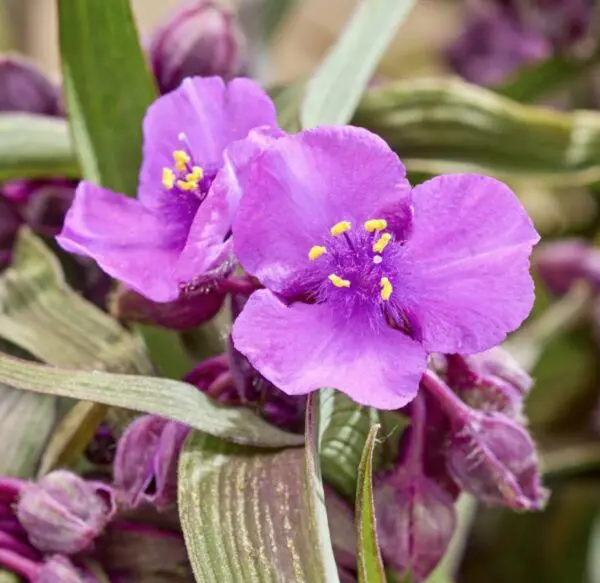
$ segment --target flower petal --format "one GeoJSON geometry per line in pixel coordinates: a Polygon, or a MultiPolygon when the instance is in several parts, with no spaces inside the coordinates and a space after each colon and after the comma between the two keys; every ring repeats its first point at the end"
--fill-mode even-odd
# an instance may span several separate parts
{"type": "Polygon", "coordinates": [[[332,226],[340,221],[349,221],[358,229],[368,219],[385,218],[379,214],[393,212],[389,222],[395,223],[398,215],[405,221],[407,217],[409,186],[405,176],[405,170],[395,154],[380,138],[364,129],[349,127],[322,127],[276,140],[253,167],[243,187],[243,197],[233,226],[235,251],[244,268],[274,291],[283,293],[287,290],[298,285],[297,276],[306,266],[307,254],[312,246],[321,244],[332,226]]]}
{"type": "MultiPolygon", "coordinates": [[[[173,166],[173,151],[188,147],[197,164],[212,173],[216,173],[223,163],[223,151],[229,142],[245,138],[251,129],[264,125],[277,126],[274,104],[268,96],[255,82],[248,79],[237,79],[226,85],[220,77],[194,77],[186,79],[178,89],[161,97],[150,106],[144,121],[144,161],[142,165],[138,198],[149,207],[172,208],[174,201],[174,194],[162,188],[162,178],[163,168],[173,166]],[[186,136],[182,142],[181,133],[186,136]]],[[[198,201],[192,193],[175,201],[185,209],[187,204],[191,210],[188,214],[190,224],[193,219],[198,201]]]]}
{"type": "Polygon", "coordinates": [[[67,251],[93,258],[105,272],[152,300],[162,302],[177,299],[179,292],[177,284],[172,276],[173,267],[184,244],[187,233],[180,225],[166,222],[154,214],[137,201],[83,181],[77,189],[74,201],[65,219],[63,230],[57,238],[58,243],[67,251]]]}
{"type": "Polygon", "coordinates": [[[245,178],[254,160],[271,145],[274,140],[286,135],[281,129],[265,126],[251,131],[246,139],[234,142],[227,147],[224,154],[224,165],[217,175],[205,200],[194,218],[186,244],[176,268],[176,275],[181,282],[200,281],[204,279],[215,279],[215,273],[225,277],[230,270],[226,264],[232,264],[232,243],[230,239],[233,218],[237,211],[242,192],[240,181],[245,178]]]}
{"type": "Polygon", "coordinates": [[[415,335],[429,351],[468,353],[479,352],[497,345],[527,317],[533,305],[534,287],[529,271],[531,250],[539,237],[529,217],[512,191],[503,183],[488,177],[465,174],[439,176],[413,189],[413,231],[405,246],[405,253],[398,268],[400,282],[393,290],[413,327],[415,335]]]}
{"type": "Polygon", "coordinates": [[[234,325],[233,336],[235,347],[247,357],[251,363],[262,375],[287,394],[294,395],[305,394],[323,387],[335,387],[359,403],[385,409],[400,408],[413,399],[418,389],[419,379],[426,366],[426,354],[420,345],[405,335],[386,326],[373,331],[366,318],[345,321],[333,314],[327,304],[308,305],[300,302],[287,306],[268,290],[259,290],[252,295],[234,325]]]}

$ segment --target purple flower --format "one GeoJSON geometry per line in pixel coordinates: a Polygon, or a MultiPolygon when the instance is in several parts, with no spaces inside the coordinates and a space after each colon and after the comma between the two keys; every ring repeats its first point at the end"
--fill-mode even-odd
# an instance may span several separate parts
{"type": "MultiPolygon", "coordinates": [[[[198,289],[203,283],[219,277],[231,269],[229,232],[236,199],[227,195],[236,191],[230,187],[230,173],[224,162],[224,150],[229,143],[246,137],[252,129],[261,126],[276,126],[275,108],[269,98],[252,80],[236,79],[227,85],[219,78],[187,78],[179,89],[158,99],[149,109],[144,122],[144,153],[137,201],[87,182],[81,183],[58,240],[64,250],[92,257],[104,271],[154,302],[171,302],[198,289]]],[[[256,148],[255,140],[247,140],[243,154],[256,148]]]]}
{"type": "Polygon", "coordinates": [[[387,409],[399,408],[414,398],[429,352],[475,353],[496,345],[528,315],[533,303],[533,283],[529,273],[529,254],[539,238],[527,214],[508,187],[494,179],[475,175],[445,175],[411,189],[399,159],[380,138],[363,129],[331,127],[312,130],[274,140],[239,181],[244,192],[233,226],[234,250],[243,267],[268,289],[254,292],[233,327],[234,344],[263,376],[289,395],[303,394],[327,386],[341,390],[360,403],[387,409]]]}
{"type": "Polygon", "coordinates": [[[244,74],[246,67],[245,39],[238,26],[233,12],[217,5],[209,0],[199,0],[186,5],[179,10],[162,26],[155,31],[150,44],[149,55],[152,68],[160,90],[163,94],[173,90],[188,76],[210,76],[214,75],[227,79],[244,74]]]}
{"type": "Polygon", "coordinates": [[[127,507],[136,507],[143,503],[149,503],[162,510],[176,503],[177,489],[177,466],[179,454],[190,429],[182,424],[153,415],[144,415],[130,424],[118,443],[114,463],[114,483],[120,501],[127,507]]]}

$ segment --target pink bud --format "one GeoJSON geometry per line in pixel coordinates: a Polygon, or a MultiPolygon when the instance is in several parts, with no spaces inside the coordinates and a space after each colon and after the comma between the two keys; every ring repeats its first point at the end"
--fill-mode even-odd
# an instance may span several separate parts
{"type": "Polygon", "coordinates": [[[118,443],[114,464],[114,482],[119,498],[126,506],[134,507],[146,502],[152,504],[159,509],[164,509],[176,503],[177,495],[177,466],[179,454],[190,429],[182,424],[153,415],[144,415],[130,424],[118,443]]]}
{"type": "Polygon", "coordinates": [[[68,558],[60,555],[56,555],[49,558],[41,568],[33,579],[32,583],[100,583],[99,579],[90,573],[77,569],[68,558]]]}
{"type": "Polygon", "coordinates": [[[160,90],[163,94],[177,88],[184,78],[192,76],[219,76],[227,79],[243,74],[246,67],[246,43],[232,12],[223,8],[208,0],[199,0],[187,5],[173,15],[167,23],[155,31],[151,40],[149,52],[151,64],[160,90]]]}
{"type": "Polygon", "coordinates": [[[27,532],[28,538],[35,547],[44,552],[72,554],[79,552],[89,547],[113,516],[116,509],[112,489],[108,486],[99,482],[86,481],[67,471],[60,470],[48,474],[37,483],[28,484],[23,490],[17,506],[17,517],[27,532]]]}
{"type": "Polygon", "coordinates": [[[59,115],[58,100],[58,90],[38,68],[30,62],[20,57],[10,56],[4,56],[0,61],[0,112],[20,112],[54,116],[59,115]]]}

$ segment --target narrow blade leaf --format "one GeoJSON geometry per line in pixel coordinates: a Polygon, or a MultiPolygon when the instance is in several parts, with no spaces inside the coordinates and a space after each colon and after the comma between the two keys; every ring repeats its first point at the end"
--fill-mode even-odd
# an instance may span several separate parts
{"type": "Polygon", "coordinates": [[[308,128],[323,124],[345,124],[350,120],[370,79],[398,28],[414,5],[414,0],[362,0],[340,38],[308,84],[305,98],[301,111],[302,127],[308,128]]]}
{"type": "Polygon", "coordinates": [[[58,0],[59,34],[64,90],[73,135],[85,178],[113,190],[132,196],[136,194],[138,169],[140,165],[142,140],[141,123],[146,110],[155,96],[155,89],[140,47],[129,0],[92,1],[86,0],[58,0]]]}
{"type": "Polygon", "coordinates": [[[272,426],[247,409],[219,406],[190,384],[163,378],[115,374],[97,371],[93,372],[67,370],[31,363],[0,354],[0,382],[10,387],[39,393],[92,401],[111,406],[160,415],[178,421],[205,432],[238,443],[272,447],[294,446],[303,443],[302,436],[287,433],[272,426]]]}
{"type": "Polygon", "coordinates": [[[377,434],[381,425],[374,425],[369,432],[359,467],[356,503],[357,536],[358,540],[357,545],[359,583],[386,583],[385,571],[377,540],[372,478],[373,468],[373,460],[377,434]]]}

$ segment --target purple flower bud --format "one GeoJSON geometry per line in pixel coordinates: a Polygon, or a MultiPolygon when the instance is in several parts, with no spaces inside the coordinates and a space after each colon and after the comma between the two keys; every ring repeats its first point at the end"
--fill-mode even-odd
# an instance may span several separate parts
{"type": "Polygon", "coordinates": [[[146,502],[160,509],[164,509],[176,503],[177,495],[177,466],[179,454],[190,429],[182,424],[153,415],[144,415],[130,424],[118,443],[114,464],[114,483],[120,500],[125,506],[134,507],[146,502]]]}
{"type": "Polygon", "coordinates": [[[554,294],[561,295],[565,293],[579,280],[584,280],[600,290],[600,252],[592,245],[584,240],[574,239],[543,244],[533,255],[533,264],[539,276],[554,294]]]}
{"type": "Polygon", "coordinates": [[[121,284],[110,300],[110,311],[112,315],[119,319],[133,322],[156,325],[170,329],[183,331],[191,329],[211,319],[218,313],[222,306],[225,298],[225,293],[218,287],[204,287],[190,292],[171,302],[161,303],[154,302],[121,284]]]}
{"type": "Polygon", "coordinates": [[[0,270],[8,265],[11,259],[13,243],[19,228],[22,223],[22,219],[10,203],[2,198],[0,194],[0,270]]]}
{"type": "Polygon", "coordinates": [[[60,470],[48,474],[37,483],[28,484],[22,491],[17,507],[17,517],[27,532],[28,538],[35,547],[43,552],[73,554],[88,548],[114,515],[116,509],[112,488],[99,482],[86,481],[67,471],[60,470]]]}
{"type": "Polygon", "coordinates": [[[33,578],[32,583],[100,583],[99,579],[85,570],[78,569],[68,558],[60,555],[54,555],[48,559],[33,578]]]}
{"type": "Polygon", "coordinates": [[[163,26],[155,32],[150,44],[149,54],[151,63],[160,91],[164,94],[177,88],[185,77],[198,76],[218,76],[228,79],[243,74],[246,68],[246,42],[232,12],[223,8],[208,0],[200,0],[184,7],[178,12],[163,26]]]}
{"type": "Polygon", "coordinates": [[[5,56],[0,59],[0,112],[21,112],[45,115],[59,115],[58,102],[58,90],[32,63],[20,57],[5,56]]]}
{"type": "Polygon", "coordinates": [[[446,379],[450,387],[470,406],[476,409],[491,412],[501,412],[515,419],[520,419],[522,414],[523,398],[530,391],[532,384],[532,379],[506,351],[498,347],[485,352],[470,356],[452,355],[446,356],[446,379]]]}
{"type": "Polygon", "coordinates": [[[428,370],[423,376],[422,385],[438,402],[451,422],[451,442],[446,451],[446,461],[449,473],[457,484],[464,490],[471,493],[481,501],[491,505],[500,505],[519,510],[541,510],[549,497],[547,491],[542,487],[538,461],[534,443],[526,430],[515,421],[500,413],[486,413],[472,409],[464,404],[441,379],[428,370]]]}
{"type": "Polygon", "coordinates": [[[425,399],[419,394],[413,402],[411,414],[413,426],[407,431],[408,443],[402,464],[390,472],[376,478],[374,489],[378,539],[382,554],[387,564],[403,575],[409,575],[411,580],[417,582],[424,580],[445,554],[456,525],[456,518],[452,496],[424,473],[423,455],[425,450],[426,429],[425,420],[425,399]]]}
{"type": "Polygon", "coordinates": [[[40,184],[30,192],[27,203],[23,208],[22,214],[27,224],[36,232],[44,236],[53,237],[59,233],[62,228],[66,213],[70,207],[74,196],[74,186],[67,180],[48,180],[40,184]]]}

